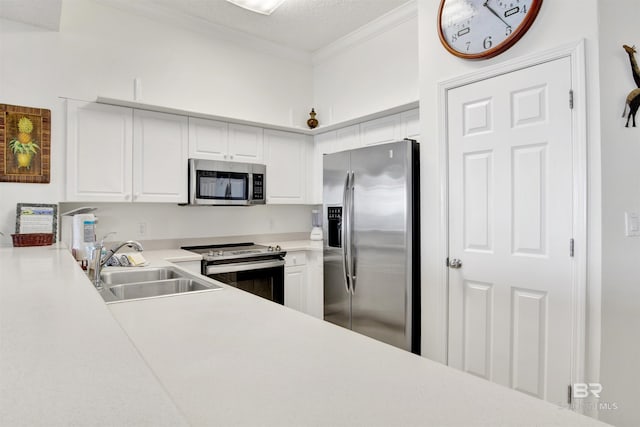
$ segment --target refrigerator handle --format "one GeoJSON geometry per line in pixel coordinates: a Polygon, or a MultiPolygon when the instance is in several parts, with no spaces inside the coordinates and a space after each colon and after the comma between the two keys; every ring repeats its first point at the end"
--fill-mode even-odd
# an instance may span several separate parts
{"type": "Polygon", "coordinates": [[[349,258],[350,261],[349,270],[351,277],[351,291],[352,295],[355,295],[356,285],[356,263],[357,253],[353,245],[354,218],[355,210],[354,198],[355,178],[355,173],[351,171],[351,177],[349,189],[349,245],[350,249],[349,258]]]}
{"type": "Polygon", "coordinates": [[[350,255],[350,242],[348,230],[349,228],[349,185],[350,177],[349,172],[347,172],[343,192],[343,206],[341,230],[341,242],[343,259],[342,260],[343,268],[345,279],[345,288],[347,293],[350,294],[350,275],[348,259],[350,255]]]}

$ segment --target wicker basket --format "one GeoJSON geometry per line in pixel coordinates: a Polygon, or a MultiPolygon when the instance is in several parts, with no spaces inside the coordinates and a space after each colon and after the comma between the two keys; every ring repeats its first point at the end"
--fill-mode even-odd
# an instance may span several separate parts
{"type": "Polygon", "coordinates": [[[53,233],[31,233],[27,234],[12,234],[13,242],[13,247],[45,246],[52,245],[53,241],[53,233]]]}

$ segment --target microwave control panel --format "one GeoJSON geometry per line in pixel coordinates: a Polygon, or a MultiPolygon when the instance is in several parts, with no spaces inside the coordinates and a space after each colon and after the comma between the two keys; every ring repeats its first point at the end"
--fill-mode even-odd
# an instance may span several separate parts
{"type": "Polygon", "coordinates": [[[264,175],[255,173],[252,175],[253,183],[252,181],[253,189],[253,200],[264,200],[264,175]]]}

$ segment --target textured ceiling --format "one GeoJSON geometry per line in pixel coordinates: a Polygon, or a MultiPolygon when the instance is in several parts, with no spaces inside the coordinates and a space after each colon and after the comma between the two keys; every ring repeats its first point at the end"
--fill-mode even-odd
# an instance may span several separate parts
{"type": "Polygon", "coordinates": [[[45,29],[57,31],[59,29],[62,0],[0,0],[0,17],[28,24],[45,29]]]}
{"type": "Polygon", "coordinates": [[[406,3],[411,0],[287,0],[270,16],[261,15],[246,10],[222,0],[98,0],[104,4],[110,4],[119,8],[134,10],[138,13],[150,12],[184,19],[185,17],[232,29],[291,48],[308,52],[313,52],[352,32],[367,23],[406,3]]]}

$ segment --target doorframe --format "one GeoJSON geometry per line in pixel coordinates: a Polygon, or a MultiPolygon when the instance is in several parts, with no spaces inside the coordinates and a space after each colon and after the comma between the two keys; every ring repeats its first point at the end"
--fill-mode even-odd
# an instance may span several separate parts
{"type": "Polygon", "coordinates": [[[449,254],[449,204],[448,193],[449,187],[448,130],[448,91],[466,85],[563,58],[570,58],[573,99],[572,119],[573,201],[572,205],[573,213],[572,223],[574,232],[574,261],[572,265],[572,298],[571,317],[572,321],[571,358],[571,384],[584,382],[586,355],[586,306],[587,284],[587,132],[586,71],[585,41],[581,40],[552,49],[489,66],[473,72],[438,82],[438,101],[440,116],[438,121],[440,177],[440,198],[441,202],[439,244],[439,257],[442,261],[438,276],[438,288],[437,292],[440,309],[437,314],[438,320],[440,359],[448,366],[449,298],[449,269],[445,262],[449,254]]]}

